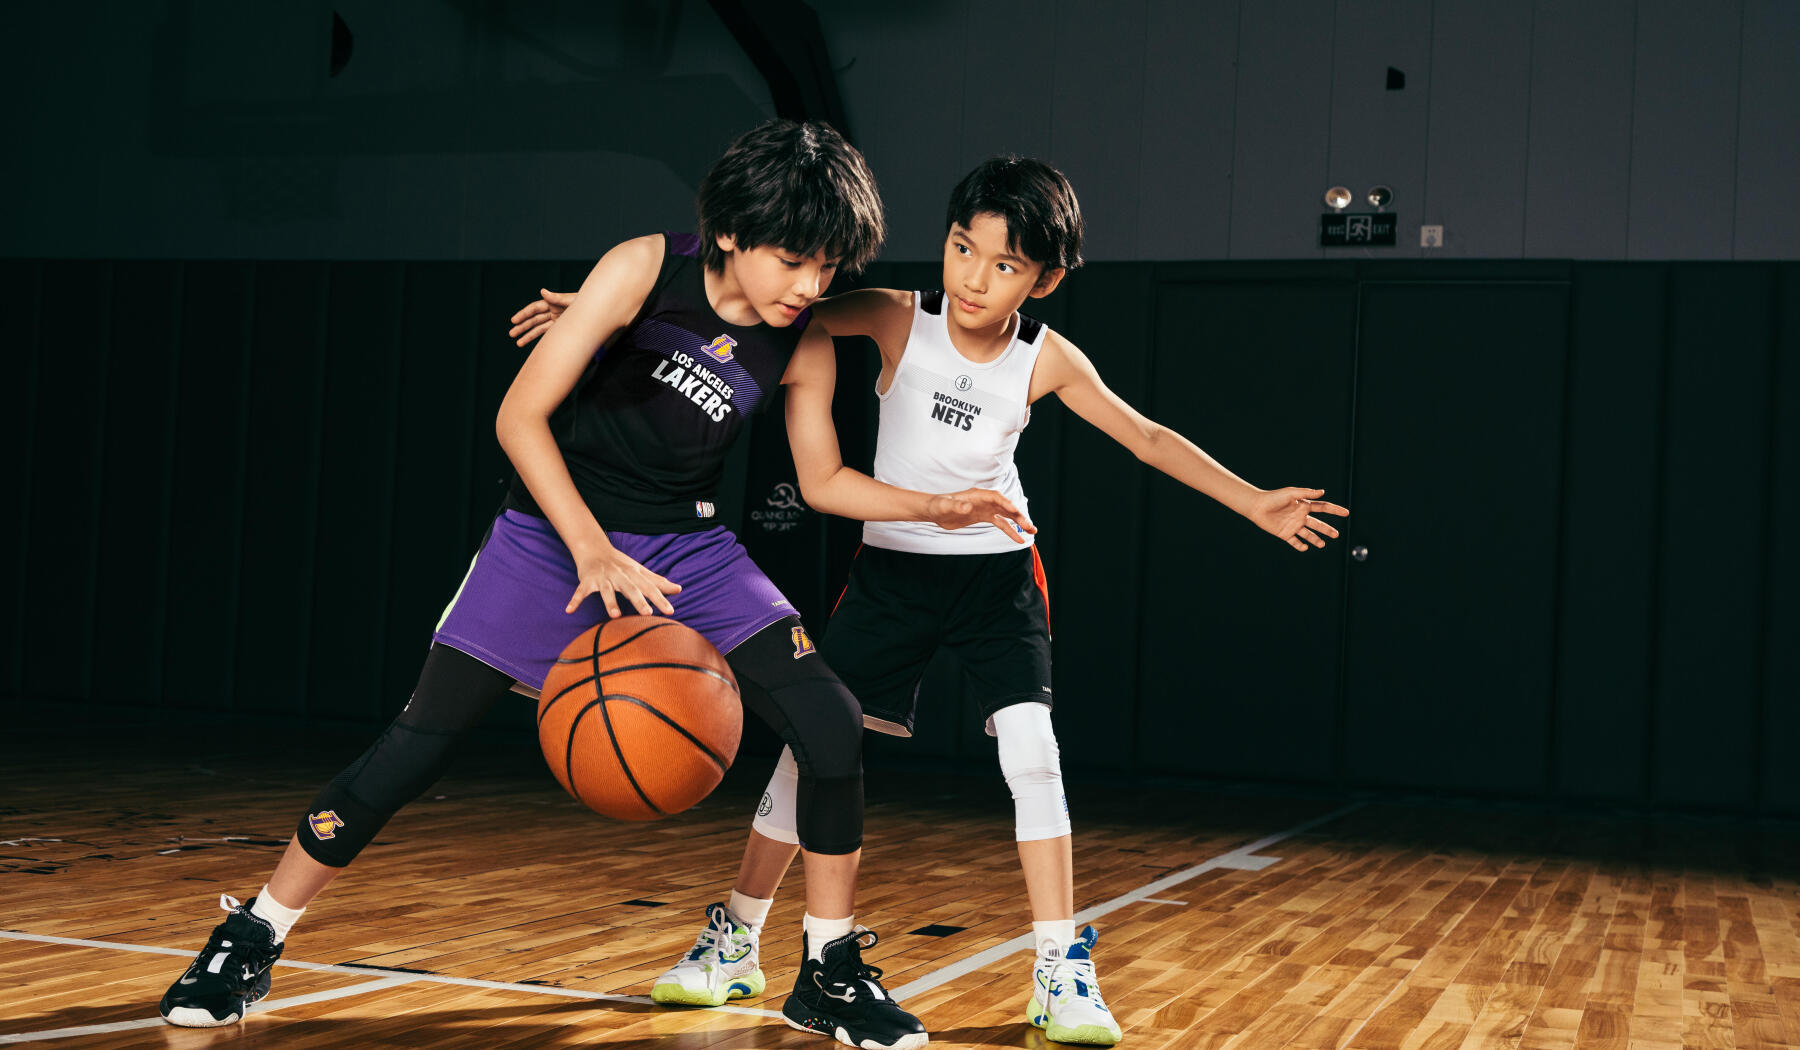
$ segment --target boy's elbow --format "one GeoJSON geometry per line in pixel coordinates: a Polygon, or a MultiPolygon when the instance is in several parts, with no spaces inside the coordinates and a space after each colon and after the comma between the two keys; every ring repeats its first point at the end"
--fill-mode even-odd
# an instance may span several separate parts
{"type": "MultiPolygon", "coordinates": [[[[494,427],[496,437],[503,450],[511,454],[513,444],[524,429],[529,426],[531,421],[530,414],[512,403],[503,401],[502,405],[496,416],[494,427]]],[[[542,421],[546,418],[539,416],[538,420],[542,421]]]]}
{"type": "Polygon", "coordinates": [[[817,479],[799,478],[798,483],[800,499],[808,508],[819,513],[830,513],[827,507],[820,505],[825,499],[823,487],[817,479]]]}
{"type": "Polygon", "coordinates": [[[1139,430],[1131,450],[1139,461],[1153,466],[1166,445],[1167,429],[1153,422],[1144,426],[1139,430]]]}
{"type": "Polygon", "coordinates": [[[504,403],[497,413],[494,424],[494,430],[496,438],[504,450],[508,444],[508,440],[515,426],[512,414],[504,403]]]}

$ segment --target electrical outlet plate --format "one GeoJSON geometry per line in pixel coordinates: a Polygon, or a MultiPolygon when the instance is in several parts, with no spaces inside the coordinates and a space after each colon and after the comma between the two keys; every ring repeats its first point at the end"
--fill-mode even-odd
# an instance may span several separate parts
{"type": "Polygon", "coordinates": [[[1443,227],[1439,225],[1421,225],[1420,230],[1420,247],[1438,248],[1443,246],[1443,227]]]}

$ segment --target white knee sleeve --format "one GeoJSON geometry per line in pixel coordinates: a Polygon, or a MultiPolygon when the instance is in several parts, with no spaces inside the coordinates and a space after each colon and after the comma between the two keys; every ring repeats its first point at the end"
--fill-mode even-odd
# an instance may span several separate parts
{"type": "Polygon", "coordinates": [[[1072,833],[1060,768],[1059,754],[1048,706],[1034,702],[1024,702],[995,711],[993,721],[998,741],[999,761],[1015,802],[1016,838],[1020,841],[1051,839],[1072,833]]]}
{"type": "Polygon", "coordinates": [[[795,845],[799,844],[797,833],[797,793],[798,771],[796,761],[790,748],[784,747],[753,821],[753,829],[768,838],[795,845]]]}

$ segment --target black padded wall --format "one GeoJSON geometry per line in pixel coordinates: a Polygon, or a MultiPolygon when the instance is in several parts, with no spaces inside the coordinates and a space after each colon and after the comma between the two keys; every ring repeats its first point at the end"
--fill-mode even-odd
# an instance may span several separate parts
{"type": "MultiPolygon", "coordinates": [[[[1800,812],[1795,596],[1800,590],[1792,479],[1800,467],[1800,264],[1288,262],[1090,265],[1030,310],[1083,347],[1115,392],[1259,485],[1318,484],[1356,512],[1340,543],[1297,555],[1209,500],[1156,473],[1050,398],[1036,406],[1018,454],[1046,565],[1055,627],[1058,725],[1070,769],[1391,787],[1773,813],[1800,812]]],[[[379,723],[404,703],[431,630],[500,500],[507,467],[492,434],[494,410],[524,354],[505,337],[506,318],[541,287],[577,287],[587,263],[5,262],[5,425],[18,461],[13,511],[2,518],[0,692],[19,700],[123,705],[183,718],[289,717],[379,723]]],[[[926,676],[919,738],[871,744],[872,762],[892,753],[987,768],[993,753],[956,666],[945,659],[926,676]]],[[[837,411],[847,462],[867,468],[873,452],[873,350],[843,345],[837,411]]],[[[860,534],[853,522],[825,522],[819,595],[834,597],[860,534]]],[[[935,265],[877,265],[866,284],[932,286],[935,265]]],[[[738,450],[724,520],[745,521],[748,449],[738,450]]]]}

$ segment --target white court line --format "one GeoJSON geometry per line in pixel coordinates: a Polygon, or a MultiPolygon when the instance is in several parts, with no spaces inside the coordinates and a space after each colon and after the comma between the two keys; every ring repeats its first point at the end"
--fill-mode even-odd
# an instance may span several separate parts
{"type": "MultiPolygon", "coordinates": [[[[1196,865],[1164,877],[1121,896],[1078,912],[1073,919],[1078,927],[1131,904],[1149,900],[1159,893],[1208,871],[1222,868],[1239,869],[1261,849],[1304,832],[1361,808],[1364,803],[1355,803],[1258,840],[1196,865]]],[[[1028,933],[968,957],[891,991],[892,998],[902,1001],[930,990],[1020,951],[1035,949],[1034,937],[1028,933]]],[[[1274,858],[1253,858],[1258,870],[1273,862],[1274,858]]]]}
{"type": "MultiPolygon", "coordinates": [[[[167,1024],[161,1016],[153,1018],[25,1033],[0,1034],[0,1044],[11,1044],[117,1032],[163,1026],[167,1024]]],[[[414,982],[414,975],[400,975],[346,988],[321,992],[278,1000],[268,1000],[254,1005],[251,1009],[260,1012],[307,1005],[352,995],[378,991],[414,982]]]]}
{"type": "Polygon", "coordinates": [[[1188,902],[1183,901],[1155,898],[1144,898],[1140,903],[1148,903],[1179,906],[1187,906],[1188,902]]]}
{"type": "MultiPolygon", "coordinates": [[[[1361,808],[1363,803],[1355,803],[1259,840],[1160,879],[1121,896],[1076,913],[1076,924],[1085,924],[1128,905],[1140,902],[1173,903],[1159,900],[1154,895],[1214,869],[1261,870],[1278,859],[1253,856],[1260,850],[1361,808]]],[[[432,983],[539,994],[596,1001],[651,1004],[649,997],[617,995],[543,985],[510,983],[432,974],[396,974],[379,980],[287,999],[266,1001],[255,1008],[258,1013],[373,992],[412,983],[432,983]]],[[[932,989],[1014,953],[1034,947],[1032,935],[1025,934],[950,965],[890,992],[895,999],[910,997],[932,989]]],[[[72,946],[189,957],[190,951],[162,947],[60,937],[0,930],[0,938],[72,946]]],[[[151,1027],[166,1023],[158,1018],[30,1033],[0,1034],[0,1045],[151,1027]]],[[[363,967],[284,960],[275,966],[360,976],[383,972],[363,967]]],[[[779,1011],[724,1005],[713,1011],[774,1019],[783,1018],[779,1011]]]]}
{"type": "MultiPolygon", "coordinates": [[[[433,983],[609,1002],[656,1005],[648,996],[621,995],[544,985],[502,982],[435,974],[394,973],[387,980],[402,983],[433,983]]],[[[164,947],[59,937],[0,930],[0,938],[81,947],[159,954],[190,958],[195,952],[164,947]]],[[[333,998],[379,990],[380,981],[296,998],[259,1004],[255,1009],[260,1013],[279,1005],[299,1005],[323,1000],[316,997],[333,998]]],[[[281,959],[275,966],[360,976],[393,971],[362,967],[281,959]]],[[[784,1016],[779,1011],[739,1006],[725,1005],[711,1008],[713,1011],[780,1020],[784,1016]]],[[[50,1037],[42,1033],[16,1036],[0,1036],[0,1043],[50,1037]]],[[[159,1017],[153,1021],[123,1023],[139,1027],[163,1023],[159,1017]]]]}

